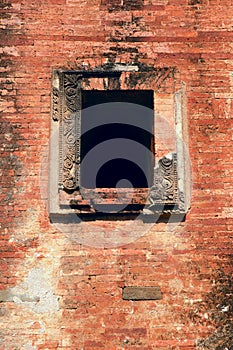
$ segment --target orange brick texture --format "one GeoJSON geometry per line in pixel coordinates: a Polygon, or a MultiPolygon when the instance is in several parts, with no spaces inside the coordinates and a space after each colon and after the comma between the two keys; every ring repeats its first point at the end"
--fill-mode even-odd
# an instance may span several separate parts
{"type": "Polygon", "coordinates": [[[232,349],[232,305],[229,298],[232,292],[233,168],[232,114],[233,100],[233,35],[232,30],[233,0],[112,0],[2,0],[1,5],[1,159],[1,178],[0,203],[1,207],[0,270],[0,349],[71,350],[129,349],[152,350],[232,349]],[[159,67],[176,67],[186,88],[189,148],[193,182],[191,208],[184,221],[170,229],[165,222],[155,224],[136,240],[128,244],[111,247],[98,247],[98,243],[117,230],[118,234],[124,234],[124,221],[109,221],[83,222],[80,227],[80,240],[73,239],[50,223],[46,207],[47,159],[50,134],[50,102],[52,69],[71,69],[99,67],[107,63],[120,63],[159,67]],[[122,299],[123,286],[160,286],[162,293],[162,300],[131,301],[122,299]],[[97,240],[85,245],[89,235],[97,240]]]}

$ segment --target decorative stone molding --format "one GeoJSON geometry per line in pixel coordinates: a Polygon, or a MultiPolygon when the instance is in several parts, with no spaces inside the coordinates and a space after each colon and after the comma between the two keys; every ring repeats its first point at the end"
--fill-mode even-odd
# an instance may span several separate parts
{"type": "Polygon", "coordinates": [[[153,204],[159,204],[157,203],[166,204],[174,204],[177,202],[178,192],[177,166],[177,159],[176,154],[172,154],[170,158],[164,156],[163,158],[158,161],[158,166],[155,170],[154,175],[154,181],[153,185],[150,190],[149,201],[153,204]]]}
{"type": "Polygon", "coordinates": [[[79,186],[80,160],[80,148],[81,126],[81,88],[80,80],[81,76],[76,74],[67,74],[61,74],[61,89],[63,98],[62,101],[62,118],[61,122],[62,128],[62,138],[60,138],[60,147],[62,158],[60,161],[62,165],[60,168],[63,189],[70,190],[74,190],[79,186]]]}

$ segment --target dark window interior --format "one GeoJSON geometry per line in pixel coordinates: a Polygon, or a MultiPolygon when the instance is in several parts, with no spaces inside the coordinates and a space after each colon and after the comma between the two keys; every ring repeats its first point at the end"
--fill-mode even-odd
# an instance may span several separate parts
{"type": "Polygon", "coordinates": [[[152,184],[154,161],[153,148],[154,143],[153,128],[153,90],[84,90],[82,94],[81,141],[81,177],[80,182],[82,187],[89,188],[114,188],[117,186],[122,188],[126,187],[143,188],[150,187],[152,184]]]}

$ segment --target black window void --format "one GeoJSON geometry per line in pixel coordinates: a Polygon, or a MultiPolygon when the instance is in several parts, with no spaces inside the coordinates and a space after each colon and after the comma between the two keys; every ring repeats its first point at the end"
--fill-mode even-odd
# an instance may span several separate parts
{"type": "Polygon", "coordinates": [[[146,188],[152,185],[154,161],[154,145],[153,126],[154,122],[153,113],[153,90],[84,90],[82,94],[81,137],[81,157],[80,182],[82,187],[89,188],[127,188],[131,187],[136,188],[146,188]]]}

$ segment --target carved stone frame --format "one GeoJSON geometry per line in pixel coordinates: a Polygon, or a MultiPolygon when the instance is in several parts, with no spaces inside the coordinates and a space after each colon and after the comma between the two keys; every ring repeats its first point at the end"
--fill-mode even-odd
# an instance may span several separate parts
{"type": "MultiPolygon", "coordinates": [[[[93,207],[93,198],[97,199],[97,205],[104,205],[116,195],[116,189],[111,189],[102,199],[98,199],[102,189],[87,190],[80,188],[80,166],[81,144],[80,140],[81,132],[81,93],[87,80],[96,79],[102,79],[106,84],[106,89],[120,89],[120,80],[122,73],[129,73],[131,77],[139,73],[144,80],[147,87],[151,89],[151,75],[138,71],[138,66],[125,66],[117,65],[111,68],[88,71],[76,71],[54,70],[52,80],[52,107],[50,153],[49,215],[57,214],[80,213],[95,213],[96,211],[93,207]],[[82,197],[85,190],[85,199],[82,197]]],[[[183,214],[188,211],[190,199],[190,172],[186,145],[188,141],[187,137],[185,107],[185,85],[179,81],[178,88],[174,91],[175,111],[174,109],[176,144],[176,151],[165,156],[155,162],[153,181],[152,187],[148,189],[135,189],[136,197],[142,201],[133,200],[134,205],[128,207],[124,212],[139,211],[138,206],[143,205],[145,214],[162,213],[172,213],[183,214]]],[[[155,70],[157,88],[171,74],[175,79],[176,69],[170,68],[155,70]]],[[[127,203],[127,189],[122,189],[118,204],[127,203]]]]}

